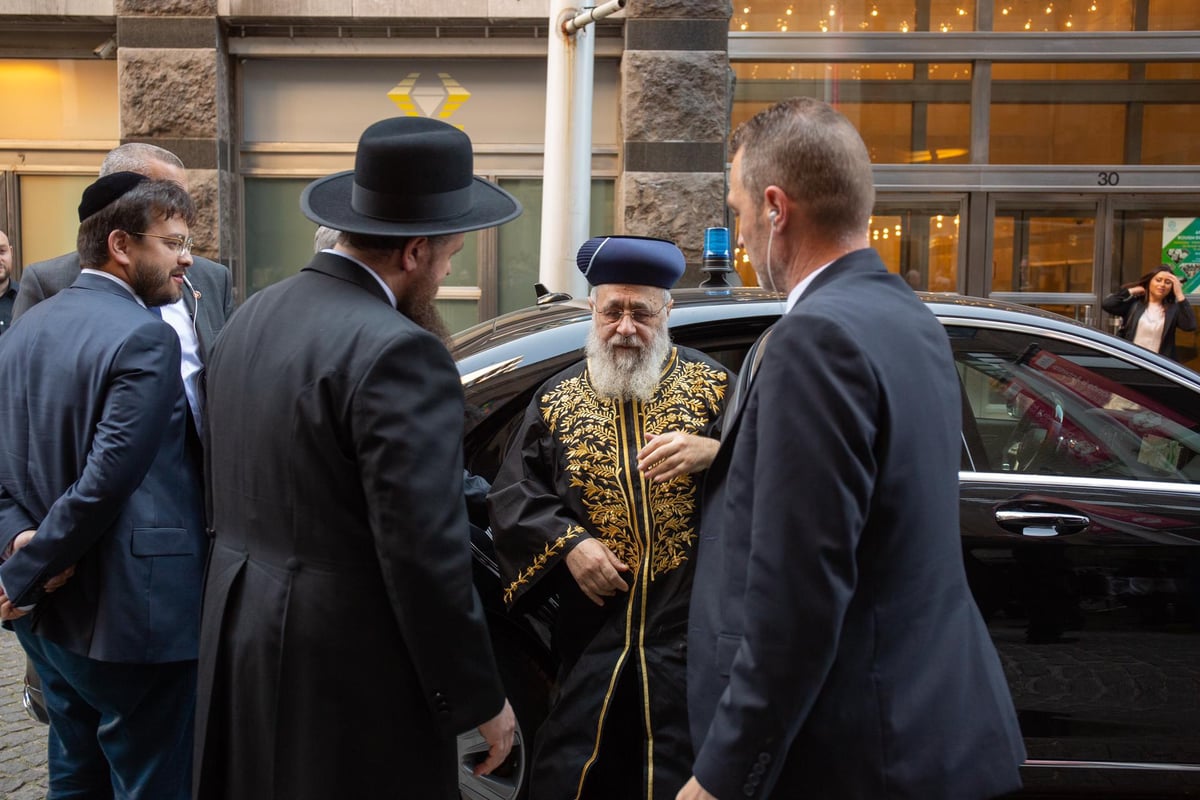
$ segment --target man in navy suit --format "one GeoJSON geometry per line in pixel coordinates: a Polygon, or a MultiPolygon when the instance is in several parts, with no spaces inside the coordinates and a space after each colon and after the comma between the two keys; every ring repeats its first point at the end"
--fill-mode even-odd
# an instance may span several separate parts
{"type": "Polygon", "coordinates": [[[731,420],[707,480],[689,627],[689,714],[695,748],[694,775],[678,798],[905,798],[969,800],[1015,791],[1024,750],[1003,672],[965,578],[959,539],[957,473],[960,454],[960,389],[946,333],[901,277],[888,273],[865,236],[874,200],[870,160],[861,138],[845,118],[820,101],[802,97],[765,110],[742,126],[734,136],[728,201],[762,285],[788,293],[788,311],[759,347],[761,362],[731,420]]]}
{"type": "MultiPolygon", "coordinates": [[[[233,309],[232,279],[228,267],[193,254],[180,298],[162,307],[162,316],[177,332],[182,347],[181,372],[194,421],[202,420],[203,400],[201,373],[217,336],[233,309]]],[[[79,252],[73,252],[28,265],[23,271],[21,284],[12,309],[12,319],[14,323],[32,307],[71,285],[81,272],[79,252]]],[[[108,153],[101,166],[100,177],[122,171],[135,172],[156,180],[172,180],[188,190],[187,173],[181,160],[171,152],[155,145],[134,142],[121,145],[108,153]]]]}
{"type": "Polygon", "coordinates": [[[188,798],[201,584],[206,545],[197,458],[190,450],[178,335],[154,310],[179,299],[189,264],[189,226],[196,212],[185,190],[173,181],[155,181],[128,171],[101,177],[83,193],[78,241],[82,272],[73,285],[32,309],[0,341],[0,410],[0,484],[0,617],[11,623],[41,678],[49,717],[50,797],[188,798]]]}

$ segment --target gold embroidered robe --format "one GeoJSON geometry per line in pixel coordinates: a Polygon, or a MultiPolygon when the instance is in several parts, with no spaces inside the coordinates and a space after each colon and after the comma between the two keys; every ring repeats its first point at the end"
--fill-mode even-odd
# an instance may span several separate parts
{"type": "Polygon", "coordinates": [[[710,435],[722,408],[730,377],[725,368],[698,351],[674,346],[652,400],[619,402],[600,398],[591,387],[584,361],[556,376],[539,388],[493,485],[489,501],[506,604],[512,607],[557,593],[560,605],[552,643],[562,663],[550,713],[535,746],[530,799],[579,797],[605,737],[641,737],[641,768],[628,764],[630,797],[672,799],[690,773],[692,751],[688,737],[685,693],[687,614],[699,522],[698,475],[686,475],[664,483],[650,483],[638,472],[636,455],[649,435],[679,431],[710,435]],[[570,549],[589,536],[600,540],[631,569],[623,576],[631,588],[597,607],[582,594],[563,561],[570,549]],[[620,709],[613,703],[620,683],[620,709]]]}

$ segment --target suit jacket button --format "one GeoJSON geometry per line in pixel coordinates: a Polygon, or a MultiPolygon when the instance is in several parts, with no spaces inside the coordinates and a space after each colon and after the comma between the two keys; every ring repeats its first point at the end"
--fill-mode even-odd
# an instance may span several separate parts
{"type": "Polygon", "coordinates": [[[770,763],[771,759],[771,754],[764,752],[759,755],[758,760],[758,764],[765,766],[770,763]]]}
{"type": "Polygon", "coordinates": [[[743,792],[745,796],[750,797],[755,794],[755,787],[747,783],[743,788],[743,792]]]}
{"type": "Polygon", "coordinates": [[[297,557],[289,557],[285,563],[285,568],[290,572],[295,572],[299,570],[301,562],[297,557]]]}
{"type": "Polygon", "coordinates": [[[765,771],[765,767],[760,763],[754,765],[752,772],[752,780],[759,778],[763,775],[765,771]]]}

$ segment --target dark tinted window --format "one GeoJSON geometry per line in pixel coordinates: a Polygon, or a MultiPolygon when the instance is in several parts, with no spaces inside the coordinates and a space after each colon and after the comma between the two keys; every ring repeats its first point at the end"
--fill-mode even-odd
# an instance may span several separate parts
{"type": "Polygon", "coordinates": [[[1200,398],[1193,390],[1130,360],[1045,335],[950,325],[948,329],[965,394],[964,437],[976,470],[983,471],[1200,483],[1200,398]]]}

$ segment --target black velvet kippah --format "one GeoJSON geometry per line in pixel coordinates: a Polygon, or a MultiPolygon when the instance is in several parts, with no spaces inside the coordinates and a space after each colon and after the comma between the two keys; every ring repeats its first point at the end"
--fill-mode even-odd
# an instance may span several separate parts
{"type": "Polygon", "coordinates": [[[125,194],[142,181],[149,180],[146,176],[133,172],[123,171],[114,173],[101,177],[84,190],[78,210],[80,223],[102,209],[125,194]]]}

